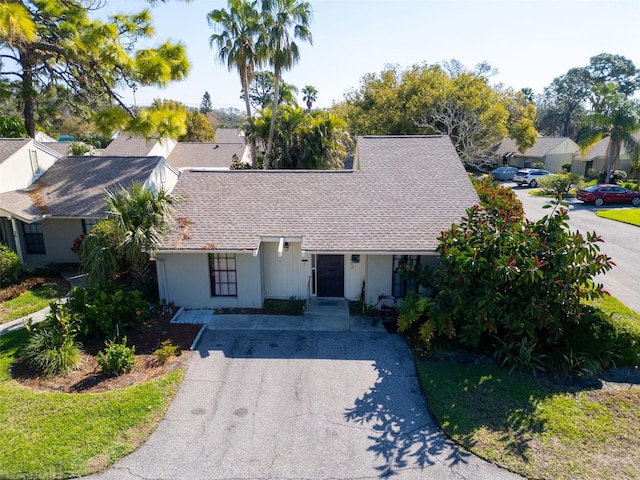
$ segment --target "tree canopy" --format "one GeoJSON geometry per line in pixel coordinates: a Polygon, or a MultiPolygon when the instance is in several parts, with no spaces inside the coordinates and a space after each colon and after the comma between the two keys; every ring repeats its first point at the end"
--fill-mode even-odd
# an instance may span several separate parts
{"type": "Polygon", "coordinates": [[[492,87],[484,74],[492,69],[484,63],[481,68],[471,72],[465,69],[458,62],[452,61],[444,67],[439,65],[418,64],[406,70],[391,64],[378,74],[368,74],[363,77],[360,89],[347,94],[345,102],[334,107],[334,111],[346,118],[351,135],[390,135],[433,134],[448,135],[463,160],[468,160],[509,135],[523,145],[531,144],[537,135],[533,122],[536,107],[525,101],[523,93],[492,87]]]}
{"type": "MultiPolygon", "coordinates": [[[[13,85],[21,104],[26,130],[31,137],[35,135],[40,99],[53,96],[73,99],[75,109],[85,116],[106,105],[120,110],[122,114],[103,115],[102,119],[111,118],[123,123],[125,116],[133,120],[139,113],[125,104],[118,92],[119,87],[141,85],[164,86],[173,81],[185,78],[190,68],[184,46],[179,43],[165,42],[154,48],[136,49],[137,41],[150,39],[153,35],[152,19],[148,9],[137,13],[112,15],[105,21],[92,18],[91,14],[99,4],[90,0],[17,0],[0,4],[0,54],[2,59],[0,77],[4,83],[13,85]],[[61,91],[66,92],[64,96],[57,94],[61,91]]],[[[170,134],[173,127],[168,132],[158,131],[158,135],[170,134]]],[[[128,129],[136,129],[133,123],[128,129]]]]}

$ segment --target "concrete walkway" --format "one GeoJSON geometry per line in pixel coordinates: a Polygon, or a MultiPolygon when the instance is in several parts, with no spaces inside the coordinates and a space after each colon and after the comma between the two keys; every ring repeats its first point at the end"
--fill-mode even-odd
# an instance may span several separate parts
{"type": "MultiPolygon", "coordinates": [[[[8,333],[23,328],[30,318],[33,324],[43,321],[50,312],[50,307],[48,306],[38,311],[20,318],[10,321],[0,325],[0,335],[8,333]]],[[[62,272],[61,275],[69,282],[70,288],[69,292],[74,287],[83,285],[85,275],[77,272],[62,272]]],[[[68,297],[68,293],[58,301],[65,302],[68,297]]]]}

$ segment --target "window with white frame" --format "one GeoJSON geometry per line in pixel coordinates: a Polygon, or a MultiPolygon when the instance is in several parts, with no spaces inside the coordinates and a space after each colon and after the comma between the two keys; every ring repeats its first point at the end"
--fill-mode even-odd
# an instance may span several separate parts
{"type": "Polygon", "coordinates": [[[237,291],[236,258],[235,254],[223,253],[213,253],[209,255],[209,264],[211,284],[211,296],[237,296],[237,291]]]}

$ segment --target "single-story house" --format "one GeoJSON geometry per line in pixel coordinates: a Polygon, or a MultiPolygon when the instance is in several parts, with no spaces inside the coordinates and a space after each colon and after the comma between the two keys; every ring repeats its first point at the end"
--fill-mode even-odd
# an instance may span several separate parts
{"type": "Polygon", "coordinates": [[[49,168],[64,155],[44,144],[37,142],[30,138],[2,138],[0,142],[0,193],[28,187],[49,168]]]}
{"type": "Polygon", "coordinates": [[[234,171],[184,170],[173,192],[184,196],[187,200],[177,207],[176,218],[180,228],[166,237],[155,257],[161,300],[188,308],[261,307],[265,299],[332,297],[357,299],[363,292],[368,303],[375,304],[381,294],[402,298],[412,286],[396,272],[398,265],[408,262],[434,266],[438,263],[437,245],[440,233],[459,221],[468,208],[480,201],[450,140],[445,136],[366,136],[358,138],[353,169],[333,171],[289,170],[238,170],[234,171]]]}
{"type": "MultiPolygon", "coordinates": [[[[605,137],[593,145],[573,162],[572,171],[584,175],[592,168],[598,173],[606,169],[610,137],[605,137]]],[[[624,170],[626,173],[630,173],[632,169],[632,162],[630,157],[623,144],[621,148],[619,161],[617,165],[613,165],[613,170],[624,170]]],[[[635,140],[640,142],[640,131],[634,135],[635,140]]]]}
{"type": "Polygon", "coordinates": [[[535,164],[544,164],[544,168],[552,173],[559,173],[563,171],[562,165],[567,164],[572,164],[579,154],[580,148],[574,141],[566,137],[550,137],[538,136],[535,145],[526,150],[523,154],[519,152],[515,140],[511,139],[506,139],[495,146],[491,151],[491,155],[498,160],[498,163],[513,166],[519,168],[529,168],[535,164]]]}
{"type": "Polygon", "coordinates": [[[162,188],[169,191],[175,184],[180,173],[161,157],[69,156],[59,160],[28,187],[0,194],[0,239],[17,252],[22,262],[35,267],[52,263],[77,263],[78,257],[71,249],[74,240],[106,216],[105,191],[119,185],[125,186],[135,181],[143,183],[145,187],[154,190],[162,188]]]}

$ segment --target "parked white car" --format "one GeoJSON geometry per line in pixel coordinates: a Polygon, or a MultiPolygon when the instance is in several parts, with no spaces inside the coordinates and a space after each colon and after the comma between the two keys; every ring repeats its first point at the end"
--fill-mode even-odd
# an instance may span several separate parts
{"type": "Polygon", "coordinates": [[[542,177],[549,175],[550,173],[549,171],[541,169],[535,169],[527,168],[525,169],[521,169],[516,172],[513,177],[513,181],[519,185],[527,185],[531,187],[538,187],[538,180],[542,177]]]}

